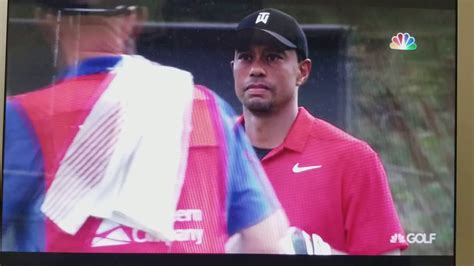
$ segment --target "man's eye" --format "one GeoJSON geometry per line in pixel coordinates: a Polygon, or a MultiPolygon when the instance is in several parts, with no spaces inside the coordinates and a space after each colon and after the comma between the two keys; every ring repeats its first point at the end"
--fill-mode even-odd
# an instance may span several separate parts
{"type": "Polygon", "coordinates": [[[251,56],[248,54],[239,54],[238,57],[239,60],[247,61],[251,60],[251,56]]]}
{"type": "Polygon", "coordinates": [[[267,60],[271,62],[278,60],[282,58],[282,56],[278,54],[271,54],[267,55],[267,60]]]}

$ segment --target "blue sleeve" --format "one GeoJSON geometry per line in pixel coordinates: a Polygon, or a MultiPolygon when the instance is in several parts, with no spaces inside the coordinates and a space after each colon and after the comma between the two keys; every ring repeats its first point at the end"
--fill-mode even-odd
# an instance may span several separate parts
{"type": "Polygon", "coordinates": [[[231,107],[223,100],[216,96],[222,118],[226,141],[226,145],[228,157],[228,173],[227,222],[229,235],[233,234],[258,223],[266,218],[280,207],[280,205],[261,165],[242,127],[236,124],[237,117],[231,107]]]}
{"type": "Polygon", "coordinates": [[[2,251],[40,251],[44,250],[45,237],[44,230],[44,218],[40,211],[40,207],[44,194],[43,160],[39,144],[36,138],[32,127],[28,121],[26,115],[22,110],[20,105],[8,100],[6,104],[5,115],[3,177],[3,202],[2,225],[2,251]]]}

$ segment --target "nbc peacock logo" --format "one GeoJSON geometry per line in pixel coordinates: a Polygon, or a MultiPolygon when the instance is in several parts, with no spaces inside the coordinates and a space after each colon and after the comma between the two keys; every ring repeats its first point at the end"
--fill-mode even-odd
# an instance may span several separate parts
{"type": "Polygon", "coordinates": [[[405,236],[399,233],[396,233],[392,235],[390,239],[390,243],[406,243],[406,241],[405,236]]]}
{"type": "Polygon", "coordinates": [[[416,50],[417,46],[415,38],[408,33],[399,33],[391,38],[390,48],[396,50],[416,50]]]}

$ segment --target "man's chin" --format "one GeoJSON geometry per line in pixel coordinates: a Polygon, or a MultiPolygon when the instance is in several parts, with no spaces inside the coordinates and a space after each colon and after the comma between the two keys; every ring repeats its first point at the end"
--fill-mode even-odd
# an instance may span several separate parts
{"type": "Polygon", "coordinates": [[[244,103],[245,108],[253,114],[259,116],[264,116],[269,114],[272,112],[273,108],[272,104],[267,102],[254,101],[251,101],[244,103]]]}

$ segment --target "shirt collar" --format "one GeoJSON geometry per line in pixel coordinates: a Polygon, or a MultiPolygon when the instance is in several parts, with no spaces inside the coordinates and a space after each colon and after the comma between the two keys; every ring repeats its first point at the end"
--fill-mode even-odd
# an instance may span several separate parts
{"type": "Polygon", "coordinates": [[[302,152],[306,145],[307,140],[311,134],[313,126],[315,119],[304,107],[299,107],[297,116],[285,139],[283,143],[283,147],[298,152],[302,152]]]}
{"type": "Polygon", "coordinates": [[[62,80],[81,76],[101,73],[108,72],[121,60],[121,56],[106,56],[102,57],[89,58],[84,60],[80,62],[75,66],[70,67],[63,72],[59,77],[59,80],[62,80]]]}
{"type": "MultiPolygon", "coordinates": [[[[299,107],[297,116],[283,142],[283,144],[273,150],[281,150],[278,148],[286,148],[298,152],[302,152],[306,144],[308,138],[311,134],[313,126],[315,119],[304,107],[299,107]]],[[[244,126],[245,121],[242,115],[237,119],[237,124],[244,126]]]]}

